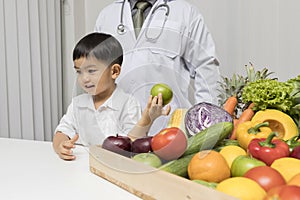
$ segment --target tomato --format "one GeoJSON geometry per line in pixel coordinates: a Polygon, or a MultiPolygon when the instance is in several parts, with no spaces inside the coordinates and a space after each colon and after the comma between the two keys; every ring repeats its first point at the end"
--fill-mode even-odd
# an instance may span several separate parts
{"type": "Polygon", "coordinates": [[[160,157],[161,158],[167,160],[173,160],[179,158],[184,152],[187,146],[187,139],[183,131],[180,129],[176,127],[171,127],[163,129],[160,132],[153,136],[151,143],[151,147],[154,153],[160,157]]]}
{"type": "Polygon", "coordinates": [[[264,200],[274,200],[272,199],[281,200],[300,200],[300,188],[299,186],[291,185],[283,185],[272,188],[268,191],[266,196],[265,196],[264,200]]]}
{"type": "Polygon", "coordinates": [[[160,93],[162,94],[163,104],[164,105],[168,104],[172,99],[173,95],[172,89],[167,85],[162,83],[157,83],[159,84],[155,84],[151,89],[151,92],[150,92],[152,96],[156,96],[160,93]]]}
{"type": "Polygon", "coordinates": [[[269,166],[259,166],[251,169],[244,174],[244,177],[249,178],[253,180],[259,184],[266,192],[270,189],[277,186],[284,185],[286,184],[286,182],[284,178],[277,170],[272,168],[269,166]]]}

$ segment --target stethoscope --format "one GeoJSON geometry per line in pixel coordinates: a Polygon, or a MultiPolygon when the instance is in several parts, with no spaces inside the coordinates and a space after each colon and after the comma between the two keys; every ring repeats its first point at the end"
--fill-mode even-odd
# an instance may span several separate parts
{"type": "MultiPolygon", "coordinates": [[[[146,27],[145,34],[146,39],[151,40],[149,41],[154,41],[158,39],[162,33],[163,29],[165,25],[165,23],[169,15],[170,8],[169,7],[167,4],[167,1],[169,0],[164,0],[164,3],[156,6],[152,11],[153,12],[149,13],[150,18],[149,19],[146,27]],[[148,31],[149,27],[153,17],[154,13],[160,8],[161,8],[164,7],[166,11],[165,13],[165,17],[164,19],[162,28],[159,34],[158,34],[154,37],[150,37],[148,31]]],[[[124,24],[123,21],[124,8],[125,2],[127,0],[124,0],[121,7],[120,23],[117,27],[117,33],[120,35],[122,35],[126,33],[126,29],[124,24]]]]}

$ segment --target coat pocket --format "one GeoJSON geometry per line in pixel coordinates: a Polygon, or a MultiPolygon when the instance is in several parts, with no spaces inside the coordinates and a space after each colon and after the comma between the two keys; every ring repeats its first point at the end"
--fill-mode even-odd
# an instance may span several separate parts
{"type": "Polygon", "coordinates": [[[148,26],[145,27],[142,34],[143,40],[142,38],[139,42],[139,47],[144,48],[149,48],[152,53],[157,54],[162,54],[166,56],[171,58],[175,58],[176,56],[180,55],[183,38],[183,34],[184,30],[183,26],[180,23],[169,20],[163,21],[165,20],[157,20],[153,19],[150,23],[148,21],[148,26]]]}

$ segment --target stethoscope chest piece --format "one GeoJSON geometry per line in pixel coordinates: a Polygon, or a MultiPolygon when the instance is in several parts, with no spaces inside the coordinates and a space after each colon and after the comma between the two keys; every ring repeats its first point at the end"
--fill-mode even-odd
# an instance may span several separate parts
{"type": "Polygon", "coordinates": [[[117,30],[118,34],[122,35],[126,33],[126,30],[124,24],[120,23],[122,24],[120,24],[117,26],[117,30]]]}

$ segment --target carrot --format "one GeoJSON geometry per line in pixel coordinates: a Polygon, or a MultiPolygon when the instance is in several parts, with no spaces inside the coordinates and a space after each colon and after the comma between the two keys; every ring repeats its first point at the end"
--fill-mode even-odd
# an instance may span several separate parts
{"type": "Polygon", "coordinates": [[[240,123],[251,120],[254,115],[254,110],[253,112],[252,108],[248,108],[244,110],[241,114],[239,118],[238,124],[239,123],[240,123]]]}
{"type": "Polygon", "coordinates": [[[251,108],[253,108],[255,104],[254,104],[252,101],[248,107],[249,108],[253,109],[251,108]]]}
{"type": "Polygon", "coordinates": [[[225,111],[227,111],[232,117],[234,114],[234,112],[238,102],[237,99],[236,95],[232,95],[234,96],[230,96],[226,101],[223,107],[225,111]]]}
{"type": "Polygon", "coordinates": [[[240,116],[237,120],[236,122],[234,119],[234,126],[231,134],[230,139],[236,139],[236,130],[239,124],[240,124],[246,121],[250,121],[254,115],[254,110],[253,112],[252,108],[254,105],[254,103],[251,103],[248,107],[248,108],[243,111],[240,116]]]}
{"type": "Polygon", "coordinates": [[[233,129],[229,138],[235,140],[236,138],[236,131],[238,123],[237,125],[238,121],[238,119],[234,118],[236,119],[233,119],[233,129]]]}

